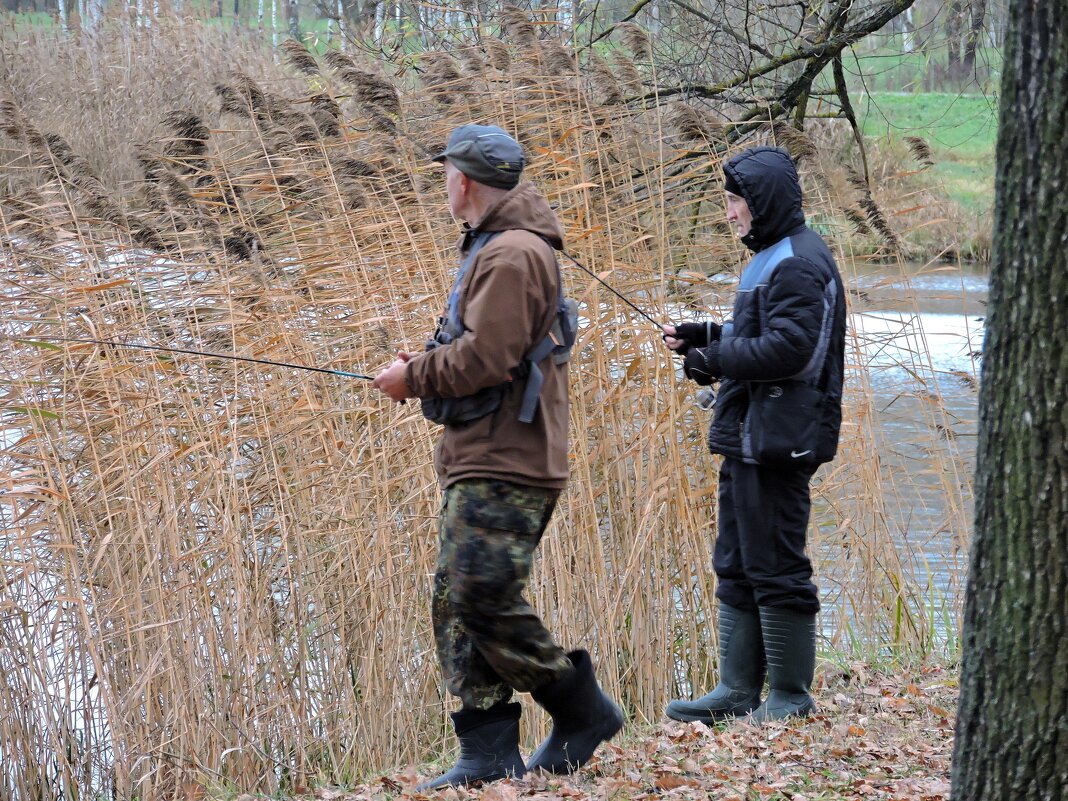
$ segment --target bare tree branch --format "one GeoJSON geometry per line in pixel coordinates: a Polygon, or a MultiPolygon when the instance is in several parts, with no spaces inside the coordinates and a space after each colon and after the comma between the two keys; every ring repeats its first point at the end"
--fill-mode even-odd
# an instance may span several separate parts
{"type": "Polygon", "coordinates": [[[610,26],[591,40],[583,49],[587,49],[597,42],[607,37],[620,25],[626,22],[632,21],[646,6],[650,4],[654,0],[639,0],[627,13],[623,18],[610,26]]]}

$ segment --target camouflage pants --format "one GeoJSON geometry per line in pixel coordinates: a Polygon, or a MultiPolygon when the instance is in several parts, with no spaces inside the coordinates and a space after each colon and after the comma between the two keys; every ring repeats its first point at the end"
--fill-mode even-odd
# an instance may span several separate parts
{"type": "Polygon", "coordinates": [[[449,692],[462,700],[464,709],[485,709],[511,698],[513,689],[526,693],[565,674],[572,665],[522,595],[527,585],[533,556],[556,505],[560,491],[518,485],[498,480],[470,479],[457,482],[445,491],[439,522],[439,553],[434,587],[432,615],[438,657],[449,692]]]}

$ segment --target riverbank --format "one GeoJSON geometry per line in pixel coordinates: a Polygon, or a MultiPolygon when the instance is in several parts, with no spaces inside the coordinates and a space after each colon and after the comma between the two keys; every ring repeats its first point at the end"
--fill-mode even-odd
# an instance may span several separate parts
{"type": "MultiPolygon", "coordinates": [[[[5,648],[0,651],[9,708],[26,712],[0,720],[0,761],[8,796],[52,795],[175,797],[199,783],[279,794],[302,784],[352,783],[387,766],[418,765],[451,747],[428,614],[440,500],[430,457],[436,435],[415,407],[391,404],[362,381],[186,353],[165,360],[135,348],[57,341],[57,336],[156,345],[373,374],[398,351],[421,347],[455,271],[455,230],[441,174],[417,145],[445,141],[458,120],[494,112],[530,146],[528,174],[558,209],[573,254],[617,295],[565,260],[564,281],[583,307],[582,336],[572,358],[571,478],[532,572],[528,598],[554,628],[598,655],[598,674],[636,719],[657,722],[666,699],[714,671],[716,602],[712,558],[717,472],[704,441],[708,420],[652,325],[619,298],[657,320],[700,318],[729,300],[745,251],[725,224],[715,181],[723,160],[705,108],[688,101],[624,113],[584,79],[531,81],[522,48],[504,44],[515,70],[492,66],[444,96],[427,74],[360,62],[292,68],[258,43],[189,24],[124,38],[121,27],[58,42],[37,35],[4,40],[12,94],[4,99],[0,272],[10,348],[2,366],[0,500],[8,510],[0,551],[8,579],[5,648]],[[367,111],[359,93],[371,85],[388,110],[367,111]]],[[[957,266],[888,259],[898,272],[866,272],[847,241],[835,240],[852,306],[840,456],[815,478],[810,549],[826,603],[820,623],[822,653],[922,655],[955,652],[969,528],[970,465],[982,292],[957,266]]],[[[932,218],[929,196],[911,198],[902,173],[921,169],[915,159],[872,159],[872,181],[857,186],[856,160],[841,160],[844,120],[815,124],[803,170],[812,223],[836,238],[844,220],[878,212],[896,237],[932,218]]],[[[639,726],[615,776],[641,775],[644,741],[666,737],[639,726]]]]}
{"type": "MultiPolygon", "coordinates": [[[[818,715],[804,721],[761,728],[738,723],[713,729],[699,724],[631,722],[623,737],[603,749],[591,764],[572,777],[531,776],[474,790],[454,789],[424,796],[412,790],[420,778],[414,769],[377,775],[352,788],[325,787],[298,792],[293,798],[326,801],[383,801],[406,798],[482,799],[486,801],[581,799],[713,799],[717,801],[835,801],[839,799],[864,799],[874,801],[942,801],[949,798],[950,762],[958,687],[956,668],[930,664],[891,675],[856,663],[844,668],[827,671],[817,678],[818,715]]],[[[253,801],[256,797],[245,793],[235,801],[253,801]]],[[[423,765],[423,778],[436,768],[423,765]]]]}
{"type": "MultiPolygon", "coordinates": [[[[995,153],[998,121],[997,97],[980,93],[904,92],[871,92],[857,95],[853,101],[864,138],[875,200],[895,234],[900,237],[903,254],[912,260],[988,262],[992,243],[995,153]]],[[[886,246],[880,237],[852,237],[853,252],[859,254],[886,246]]],[[[858,163],[855,144],[847,148],[847,162],[858,163]]]]}

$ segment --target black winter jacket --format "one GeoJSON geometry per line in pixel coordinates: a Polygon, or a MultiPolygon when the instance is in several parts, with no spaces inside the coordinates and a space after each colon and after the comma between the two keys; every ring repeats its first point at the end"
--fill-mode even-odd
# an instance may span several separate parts
{"type": "Polygon", "coordinates": [[[836,452],[840,427],[846,312],[842,281],[832,254],[823,239],[805,225],[799,179],[789,155],[779,148],[759,147],[745,151],[728,162],[723,169],[740,186],[753,218],[751,230],[742,240],[755,254],[741,279],[731,321],[724,326],[720,341],[712,345],[710,357],[718,357],[715,374],[722,379],[707,442],[712,452],[752,462],[741,433],[755,382],[787,382],[807,371],[822,391],[822,420],[815,462],[831,461],[836,452]],[[832,315],[821,366],[814,363],[825,312],[832,315]],[[776,263],[769,280],[761,280],[767,273],[769,263],[776,263]]]}

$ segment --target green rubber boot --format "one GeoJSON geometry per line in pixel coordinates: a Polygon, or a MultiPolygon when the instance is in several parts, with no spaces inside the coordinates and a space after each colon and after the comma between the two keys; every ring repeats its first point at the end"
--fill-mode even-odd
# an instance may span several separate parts
{"type": "Polygon", "coordinates": [[[791,717],[803,717],[812,714],[816,707],[809,691],[814,675],[816,614],[761,606],[759,613],[768,668],[769,693],[765,701],[752,715],[752,721],[759,724],[791,717]]]}
{"type": "Polygon", "coordinates": [[[757,611],[744,611],[721,603],[719,610],[719,682],[712,691],[693,701],[673,700],[666,707],[666,716],[681,721],[699,721],[710,725],[729,718],[747,715],[759,706],[765,675],[764,645],[761,636],[761,624],[757,611]]]}

